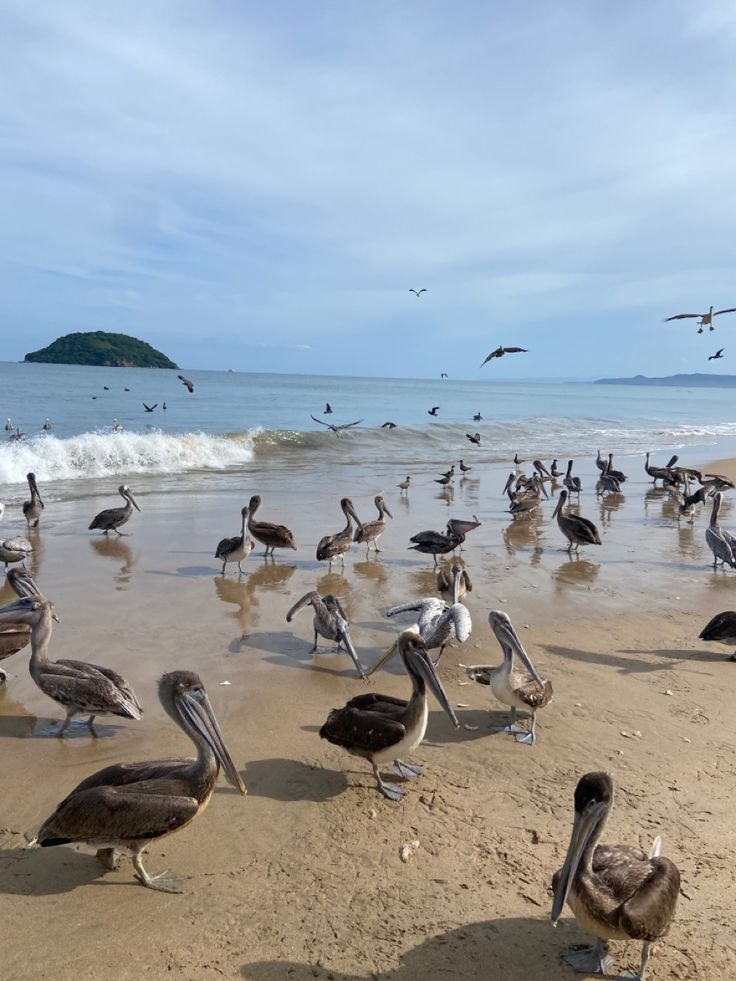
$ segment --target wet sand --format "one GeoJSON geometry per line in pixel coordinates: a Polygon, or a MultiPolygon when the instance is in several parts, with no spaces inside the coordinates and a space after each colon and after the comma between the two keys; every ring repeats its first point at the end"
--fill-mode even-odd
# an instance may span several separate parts
{"type": "MultiPolygon", "coordinates": [[[[2,663],[14,675],[0,695],[5,794],[0,812],[0,869],[5,975],[9,978],[244,978],[248,981],[320,978],[413,981],[442,978],[524,981],[574,978],[559,953],[588,939],[567,913],[556,932],[549,923],[551,873],[561,864],[569,836],[574,784],[587,769],[609,769],[617,783],[617,800],[604,840],[648,844],[657,833],[683,875],[683,892],[672,932],[651,960],[650,978],[730,977],[736,968],[730,917],[736,890],[731,870],[736,844],[729,811],[736,784],[731,651],[696,640],[712,614],[736,606],[735,574],[712,572],[704,536],[707,514],[679,524],[667,493],[652,490],[638,461],[619,464],[633,475],[621,501],[595,502],[593,464],[579,468],[586,486],[580,512],[599,523],[604,545],[570,560],[551,514],[554,500],[532,522],[510,522],[499,494],[506,472],[484,468],[443,499],[427,470],[403,502],[394,486],[406,475],[400,471],[339,473],[327,484],[289,482],[268,476],[241,488],[204,480],[200,489],[160,494],[153,478],[132,486],[144,511],[132,517],[126,538],[106,541],[85,531],[92,513],[113,503],[109,495],[49,505],[40,533],[34,533],[34,572],[63,619],[53,636],[52,657],[80,657],[115,667],[133,682],[147,712],[141,723],[103,718],[95,740],[77,723],[67,741],[52,735],[62,711],[37,690],[28,675],[25,652],[2,663]],[[472,639],[445,652],[440,673],[463,725],[457,732],[433,702],[427,739],[415,756],[426,768],[397,805],[376,794],[369,766],[317,738],[329,709],[365,689],[346,656],[310,656],[312,618],[306,612],[287,625],[284,612],[307,589],[337,592],[349,612],[354,640],[365,665],[389,647],[401,625],[381,618],[386,606],[435,591],[431,560],[405,549],[411,533],[476,512],[482,521],[462,553],[475,587],[466,601],[475,622],[472,639]],[[162,671],[184,667],[199,670],[250,794],[243,800],[221,780],[208,810],[193,826],[150,848],[148,866],[187,875],[182,897],[155,893],[136,884],[130,863],[105,874],[88,848],[22,849],[24,839],[80,779],[109,762],[186,754],[188,745],[156,704],[155,681],[162,671]],[[465,682],[460,663],[498,662],[500,655],[486,622],[491,608],[506,609],[542,674],[552,679],[556,698],[540,715],[536,747],[522,746],[487,728],[504,717],[486,690],[465,682]],[[253,553],[242,576],[219,577],[213,547],[222,535],[236,533],[238,510],[256,490],[264,497],[263,518],[288,523],[301,547],[268,563],[253,553]],[[371,496],[381,490],[393,514],[377,561],[353,547],[344,574],[329,575],[313,557],[318,537],[343,526],[336,499],[350,492],[360,515],[372,514],[371,496]],[[406,864],[399,857],[404,842],[421,843],[406,864]]],[[[371,680],[374,690],[405,695],[408,682],[396,665],[371,680]]],[[[638,966],[639,945],[614,944],[618,968],[638,966]]],[[[736,460],[712,466],[736,475],[736,460]]],[[[2,529],[18,527],[16,514],[8,513],[2,529]]]]}

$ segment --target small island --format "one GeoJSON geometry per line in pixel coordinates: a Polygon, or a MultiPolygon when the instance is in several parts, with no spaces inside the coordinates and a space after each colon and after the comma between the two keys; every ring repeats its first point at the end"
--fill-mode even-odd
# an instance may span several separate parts
{"type": "Polygon", "coordinates": [[[25,355],[25,362],[125,367],[144,367],[174,369],[179,368],[173,361],[147,343],[131,336],[103,331],[69,333],[59,338],[43,349],[25,355]]]}
{"type": "Polygon", "coordinates": [[[716,374],[692,373],[688,374],[684,373],[661,377],[649,377],[642,375],[638,375],[628,378],[607,378],[595,380],[594,384],[617,385],[654,386],[692,388],[731,388],[736,387],[736,376],[716,374]]]}

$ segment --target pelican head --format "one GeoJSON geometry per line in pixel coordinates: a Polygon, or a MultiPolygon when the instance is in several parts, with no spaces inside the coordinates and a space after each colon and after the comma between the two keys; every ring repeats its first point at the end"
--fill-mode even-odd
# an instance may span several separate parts
{"type": "Polygon", "coordinates": [[[27,474],[27,479],[31,493],[36,495],[40,503],[43,504],[37,485],[35,475],[32,471],[27,474]]]}
{"type": "Polygon", "coordinates": [[[409,675],[417,675],[421,677],[432,692],[440,705],[450,718],[455,728],[459,728],[459,722],[439,678],[424,641],[420,634],[413,629],[403,630],[399,636],[397,644],[399,654],[409,675]]]}
{"type": "Polygon", "coordinates": [[[340,500],[340,506],[344,513],[352,518],[356,523],[360,524],[360,520],[358,517],[351,499],[345,497],[340,500]]]}
{"type": "Polygon", "coordinates": [[[46,612],[58,623],[59,619],[55,613],[52,602],[38,592],[34,593],[19,593],[20,598],[0,606],[0,624],[26,624],[31,627],[40,622],[46,612]]]}
{"type": "Polygon", "coordinates": [[[364,679],[366,675],[360,661],[351,639],[348,621],[342,615],[339,609],[339,602],[333,596],[329,595],[324,597],[324,603],[331,611],[335,619],[335,631],[338,642],[344,646],[353,661],[360,678],[364,679]]]}
{"type": "Polygon", "coordinates": [[[560,513],[566,502],[568,497],[568,491],[564,489],[559,494],[558,501],[552,516],[554,519],[560,513]]]}
{"type": "Polygon", "coordinates": [[[140,512],[141,510],[134,498],[131,491],[127,485],[121,485],[118,489],[119,494],[134,507],[140,512]]]}
{"type": "Polygon", "coordinates": [[[538,673],[522,644],[507,614],[502,611],[490,611],[489,616],[489,624],[503,651],[505,657],[512,658],[515,653],[523,663],[531,675],[540,687],[544,688],[544,681],[538,673]]]}
{"type": "Polygon", "coordinates": [[[597,840],[612,806],[614,793],[613,780],[607,772],[593,772],[584,775],[579,781],[574,794],[574,818],[572,834],[553,902],[551,917],[553,925],[557,924],[572,884],[591,839],[597,840]]]}
{"type": "Polygon", "coordinates": [[[229,783],[243,795],[247,792],[243,782],[228,751],[202,681],[196,673],[188,671],[176,671],[163,675],[159,681],[159,698],[167,714],[197,742],[205,742],[221,766],[229,783]]]}
{"type": "Polygon", "coordinates": [[[381,514],[387,514],[391,518],[393,517],[391,513],[386,505],[382,496],[378,494],[374,500],[375,505],[381,514]]]}
{"type": "Polygon", "coordinates": [[[254,517],[257,511],[261,505],[261,497],[258,495],[253,495],[250,500],[248,506],[250,513],[251,517],[254,517]]]}

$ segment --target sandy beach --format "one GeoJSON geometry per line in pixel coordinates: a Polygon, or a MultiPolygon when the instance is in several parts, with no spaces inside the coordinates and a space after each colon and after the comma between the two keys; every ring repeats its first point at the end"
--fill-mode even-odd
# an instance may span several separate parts
{"type": "MultiPolygon", "coordinates": [[[[651,959],[650,979],[727,978],[736,972],[730,915],[736,896],[731,867],[736,849],[730,811],[736,780],[732,732],[734,671],[728,649],[700,642],[696,636],[712,614],[735,606],[733,573],[713,573],[703,535],[708,513],[678,525],[668,494],[650,487],[638,457],[619,464],[632,475],[622,501],[594,501],[592,461],[579,467],[588,487],[580,511],[600,525],[604,546],[568,558],[548,503],[532,521],[510,523],[500,492],[506,472],[480,467],[448,499],[438,495],[428,469],[403,501],[394,486],[405,475],[393,469],[349,475],[358,513],[371,514],[371,495],[382,490],[393,513],[377,561],[353,547],[344,574],[331,574],[313,558],[317,538],[343,524],[337,506],[344,474],[327,486],[308,481],[297,499],[284,482],[219,489],[213,480],[186,494],[158,493],[154,477],[134,487],[143,512],[131,520],[126,538],[106,541],[85,531],[91,515],[110,502],[108,494],[50,505],[34,540],[34,574],[62,617],[52,639],[52,657],[79,657],[114,667],[133,682],[147,712],[140,723],[104,718],[94,740],[80,723],[64,741],[52,735],[62,712],[29,679],[25,652],[2,664],[13,675],[0,693],[0,718],[6,791],[0,812],[0,869],[5,977],[11,979],[164,978],[322,979],[563,981],[576,976],[559,954],[589,940],[567,910],[556,932],[550,924],[551,878],[568,845],[575,783],[586,770],[607,769],[616,780],[617,798],[604,841],[648,845],[657,834],[682,873],[682,893],[671,933],[651,959]],[[317,737],[328,711],[364,689],[346,656],[310,656],[311,616],[285,624],[286,609],[307,589],[337,593],[347,608],[360,658],[368,666],[391,644],[400,625],[382,618],[386,606],[435,592],[431,561],[405,548],[411,533],[476,512],[484,524],[467,538],[463,557],[474,584],[467,601],[475,627],[468,643],[447,650],[439,671],[462,725],[457,731],[433,701],[427,738],[415,756],[426,768],[398,804],[376,794],[369,766],[317,737]],[[117,872],[104,872],[89,848],[23,849],[40,822],[80,779],[109,762],[188,754],[187,742],[165,717],[154,695],[157,676],[178,667],[200,672],[249,794],[243,799],[221,780],[206,813],[194,825],[149,849],[149,866],[187,876],[181,897],[141,889],[127,860],[117,872]],[[490,609],[506,609],[539,670],[554,683],[555,699],[539,716],[538,743],[531,749],[488,729],[506,718],[486,689],[467,683],[461,665],[501,660],[486,617],[490,609]],[[238,510],[255,489],[264,494],[263,518],[288,523],[301,547],[269,564],[253,553],[242,576],[220,577],[212,552],[220,536],[234,533],[238,510]],[[403,844],[420,842],[407,863],[400,859],[403,844]]],[[[404,696],[409,686],[397,663],[370,680],[371,689],[404,696]]],[[[615,943],[618,969],[638,967],[639,945],[615,943]]],[[[736,477],[736,460],[711,465],[736,477]]]]}

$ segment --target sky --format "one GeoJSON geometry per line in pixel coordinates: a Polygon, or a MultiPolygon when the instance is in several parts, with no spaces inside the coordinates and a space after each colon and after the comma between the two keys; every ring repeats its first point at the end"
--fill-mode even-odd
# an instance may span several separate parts
{"type": "Polygon", "coordinates": [[[736,5],[708,0],[612,4],[596,0],[497,2],[366,0],[255,2],[248,0],[119,0],[115,5],[77,0],[0,0],[0,359],[15,360],[72,330],[109,330],[138,335],[187,368],[425,377],[571,378],[729,370],[736,314],[721,317],[716,333],[697,335],[693,320],[662,324],[667,315],[736,305],[736,5]],[[479,368],[487,353],[501,343],[530,349],[479,368]],[[724,345],[724,360],[705,360],[724,345]],[[427,288],[418,300],[408,289],[427,288]]]}

